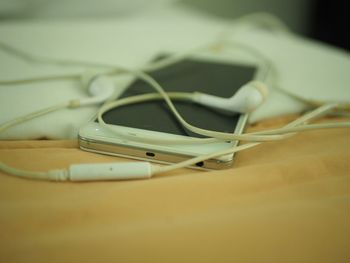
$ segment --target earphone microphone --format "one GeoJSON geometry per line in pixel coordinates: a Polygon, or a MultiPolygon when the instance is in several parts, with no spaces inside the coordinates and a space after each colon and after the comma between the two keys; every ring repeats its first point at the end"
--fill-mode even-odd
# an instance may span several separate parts
{"type": "Polygon", "coordinates": [[[0,162],[0,171],[23,178],[42,180],[59,181],[78,181],[121,180],[144,179],[150,178],[160,169],[157,165],[153,165],[148,162],[137,162],[115,163],[102,163],[76,164],[70,165],[68,169],[57,169],[46,172],[41,172],[25,171],[10,167],[0,162]]]}
{"type": "Polygon", "coordinates": [[[257,81],[251,81],[241,87],[232,97],[228,98],[222,98],[215,96],[207,94],[196,92],[194,96],[193,101],[204,106],[212,107],[212,108],[224,111],[224,112],[232,114],[243,113],[248,113],[253,111],[261,105],[265,100],[268,94],[268,90],[265,84],[261,82],[257,81]]]}

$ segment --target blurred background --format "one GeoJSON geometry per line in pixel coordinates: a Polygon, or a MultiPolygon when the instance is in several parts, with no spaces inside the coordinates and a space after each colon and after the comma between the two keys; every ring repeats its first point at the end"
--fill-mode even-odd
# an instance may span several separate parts
{"type": "Polygon", "coordinates": [[[298,0],[197,0],[58,0],[0,0],[0,21],[26,20],[41,19],[53,20],[82,19],[107,19],[126,16],[131,16],[141,12],[162,6],[169,6],[173,5],[184,7],[199,12],[226,19],[233,19],[245,14],[262,11],[271,13],[277,16],[281,19],[295,32],[345,49],[350,50],[350,46],[348,28],[349,23],[346,14],[350,6],[349,1],[298,0]]]}

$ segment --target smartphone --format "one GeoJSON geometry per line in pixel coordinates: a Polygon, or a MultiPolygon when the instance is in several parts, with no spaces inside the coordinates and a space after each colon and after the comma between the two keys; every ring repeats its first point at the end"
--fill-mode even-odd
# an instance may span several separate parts
{"type": "MultiPolygon", "coordinates": [[[[154,143],[142,143],[142,138],[146,136],[157,139],[180,139],[191,137],[203,137],[182,127],[172,114],[165,102],[156,100],[125,106],[106,112],[103,117],[111,129],[104,128],[95,120],[82,127],[79,132],[79,145],[82,150],[104,154],[162,163],[174,163],[183,161],[200,155],[207,154],[234,147],[240,142],[237,141],[226,142],[222,141],[201,144],[175,143],[170,144],[154,143]],[[129,134],[128,138],[116,134],[110,130],[117,130],[129,134]]],[[[227,98],[232,96],[241,86],[253,79],[258,79],[259,71],[257,67],[226,62],[201,59],[197,58],[189,58],[156,71],[149,74],[158,81],[167,92],[200,92],[227,98]]],[[[189,102],[179,101],[174,101],[174,105],[186,121],[200,128],[231,133],[242,133],[247,122],[248,114],[227,115],[212,109],[189,102]]],[[[227,155],[197,163],[193,168],[212,169],[221,169],[230,167],[233,162],[233,154],[227,155]]],[[[140,80],[136,80],[126,88],[120,98],[156,91],[140,80]]]]}

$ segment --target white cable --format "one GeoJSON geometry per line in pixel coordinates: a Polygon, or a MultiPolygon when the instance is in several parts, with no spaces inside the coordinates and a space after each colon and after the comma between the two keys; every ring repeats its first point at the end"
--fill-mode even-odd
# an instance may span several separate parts
{"type": "Polygon", "coordinates": [[[167,166],[162,167],[155,172],[154,174],[158,174],[163,173],[182,168],[194,165],[199,162],[214,158],[221,156],[238,152],[247,149],[254,147],[260,144],[259,142],[255,142],[253,143],[249,143],[238,146],[223,150],[210,154],[198,156],[185,161],[174,164],[171,164],[167,166]]]}
{"type": "Polygon", "coordinates": [[[68,108],[74,108],[79,106],[78,101],[74,100],[70,100],[72,101],[62,103],[52,106],[30,113],[23,116],[18,117],[14,119],[4,123],[0,125],[0,133],[14,126],[27,121],[47,114],[61,109],[68,108]]]}
{"type": "Polygon", "coordinates": [[[53,75],[49,76],[35,77],[23,79],[4,80],[0,80],[0,85],[7,85],[7,86],[11,85],[15,85],[28,84],[33,83],[50,81],[65,80],[72,80],[80,78],[80,74],[67,74],[65,75],[53,75]]]}
{"type": "Polygon", "coordinates": [[[38,172],[23,170],[11,167],[1,162],[0,163],[0,171],[1,171],[14,176],[28,179],[41,180],[43,180],[64,181],[68,179],[67,171],[65,170],[52,170],[48,172],[38,172]]]}
{"type": "MultiPolygon", "coordinates": [[[[256,142],[254,143],[248,143],[228,149],[217,152],[210,154],[200,156],[178,163],[159,168],[155,173],[156,174],[164,173],[170,171],[194,165],[199,162],[218,157],[223,155],[230,154],[237,152],[257,146],[262,142],[256,142]]],[[[333,109],[335,105],[334,104],[330,105],[326,105],[316,109],[306,114],[286,125],[282,129],[292,128],[296,128],[299,126],[304,127],[306,123],[323,115],[333,109]]],[[[295,134],[291,133],[287,136],[289,137],[295,134]]],[[[350,125],[350,121],[348,124],[350,125]]]]}
{"type": "Polygon", "coordinates": [[[305,114],[289,124],[284,127],[277,129],[268,130],[257,132],[251,134],[282,134],[299,132],[312,130],[315,129],[340,128],[348,127],[350,122],[338,122],[334,123],[314,124],[306,124],[314,119],[319,118],[327,114],[337,108],[338,104],[328,104],[321,106],[310,112],[305,114]]]}

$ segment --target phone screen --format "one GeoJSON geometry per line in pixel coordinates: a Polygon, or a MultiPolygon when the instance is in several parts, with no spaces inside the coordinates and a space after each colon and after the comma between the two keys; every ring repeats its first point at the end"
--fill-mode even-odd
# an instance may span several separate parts
{"type": "MultiPolygon", "coordinates": [[[[200,92],[226,98],[230,97],[243,85],[254,78],[256,67],[206,61],[191,59],[187,59],[153,72],[150,74],[167,92],[200,92]]],[[[184,128],[176,119],[173,115],[165,102],[158,100],[129,105],[125,106],[106,112],[103,117],[106,123],[116,125],[167,133],[195,137],[203,137],[184,128]]],[[[205,129],[226,132],[233,132],[241,115],[227,115],[206,107],[189,102],[174,100],[174,105],[185,120],[195,126],[205,129]]],[[[141,80],[135,80],[120,98],[122,98],[156,91],[141,80]]]]}

